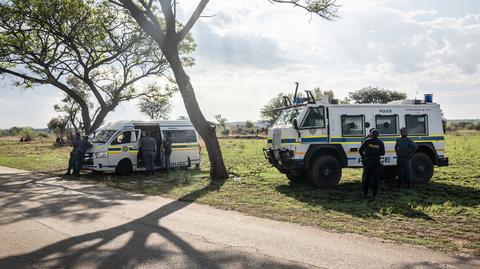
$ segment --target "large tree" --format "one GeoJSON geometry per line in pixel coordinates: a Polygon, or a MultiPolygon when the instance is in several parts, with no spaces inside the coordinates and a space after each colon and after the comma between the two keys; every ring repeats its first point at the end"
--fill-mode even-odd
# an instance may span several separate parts
{"type": "MultiPolygon", "coordinates": [[[[138,23],[143,30],[151,36],[167,59],[172,69],[186,108],[189,117],[192,123],[203,139],[207,149],[211,166],[210,171],[211,179],[224,179],[228,178],[228,173],[225,167],[219,143],[215,131],[215,126],[207,121],[201,111],[196,98],[193,87],[181,61],[179,54],[182,40],[186,37],[201,15],[210,0],[200,0],[188,20],[182,24],[177,22],[177,1],[173,0],[109,0],[128,10],[132,16],[138,23]],[[159,8],[162,12],[161,16],[154,13],[159,8]]],[[[270,2],[279,3],[287,3],[304,9],[311,13],[316,14],[326,19],[333,19],[336,15],[338,5],[335,4],[336,0],[269,0],[270,2]]]]}
{"type": "Polygon", "coordinates": [[[387,103],[392,101],[406,99],[407,96],[405,92],[391,90],[377,87],[373,87],[369,86],[356,91],[350,92],[349,96],[354,102],[359,103],[387,103]]]}
{"type": "MultiPolygon", "coordinates": [[[[154,78],[159,82],[161,76],[168,76],[169,65],[163,54],[157,48],[155,43],[141,30],[136,22],[125,12],[112,7],[110,3],[93,0],[51,0],[47,2],[40,0],[12,0],[0,2],[0,74],[13,76],[17,85],[28,87],[47,84],[55,86],[64,93],[80,107],[82,126],[87,134],[99,127],[109,112],[113,111],[119,103],[141,97],[149,93],[148,88],[141,87],[140,82],[147,78],[154,78]],[[68,83],[72,79],[76,79],[76,86],[68,83]],[[84,94],[80,88],[87,90],[88,94],[84,94]],[[95,103],[92,108],[90,102],[95,103]]],[[[178,48],[179,64],[192,65],[192,60],[184,55],[195,49],[191,37],[187,37],[178,48]]]]}

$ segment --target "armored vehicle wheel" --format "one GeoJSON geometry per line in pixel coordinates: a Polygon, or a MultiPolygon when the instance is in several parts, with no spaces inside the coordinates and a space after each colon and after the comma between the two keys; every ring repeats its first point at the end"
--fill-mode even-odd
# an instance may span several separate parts
{"type": "Polygon", "coordinates": [[[119,175],[127,175],[131,173],[132,169],[132,165],[129,159],[124,159],[120,161],[116,167],[116,173],[119,175]]]}
{"type": "Polygon", "coordinates": [[[418,152],[413,155],[412,160],[412,177],[413,183],[428,183],[431,179],[433,175],[433,162],[431,158],[426,154],[422,152],[418,152]]]}
{"type": "Polygon", "coordinates": [[[295,171],[295,174],[287,171],[286,175],[290,182],[291,183],[303,183],[305,179],[306,175],[306,172],[302,170],[299,170],[295,171]]]}
{"type": "Polygon", "coordinates": [[[329,155],[324,155],[315,159],[312,163],[308,172],[308,177],[309,183],[316,187],[321,188],[331,188],[337,186],[341,178],[342,171],[340,162],[334,157],[329,155]]]}

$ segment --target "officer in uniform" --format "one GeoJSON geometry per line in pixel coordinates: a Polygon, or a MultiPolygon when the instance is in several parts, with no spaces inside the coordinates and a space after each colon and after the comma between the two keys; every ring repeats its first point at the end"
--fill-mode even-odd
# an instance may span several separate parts
{"type": "Polygon", "coordinates": [[[70,152],[70,156],[69,158],[67,171],[65,175],[71,175],[71,171],[74,170],[76,159],[76,151],[79,145],[81,138],[80,133],[78,132],[76,132],[75,136],[72,140],[72,151],[70,152]]]}
{"type": "Polygon", "coordinates": [[[82,140],[80,141],[77,149],[75,154],[75,158],[74,175],[79,177],[80,173],[81,168],[82,170],[83,163],[85,156],[87,150],[93,146],[88,140],[88,136],[83,136],[82,140]]]}
{"type": "Polygon", "coordinates": [[[400,132],[401,134],[401,138],[397,139],[395,147],[397,158],[398,172],[398,176],[397,187],[400,187],[404,182],[408,187],[412,187],[412,178],[411,159],[413,155],[417,148],[417,146],[411,139],[407,137],[407,132],[406,128],[401,128],[400,132]]]}
{"type": "Polygon", "coordinates": [[[381,161],[380,163],[381,156],[385,156],[385,150],[384,143],[378,138],[379,134],[378,130],[373,130],[371,133],[371,137],[365,140],[362,144],[359,150],[362,159],[362,163],[364,168],[364,176],[362,180],[363,194],[366,199],[367,197],[369,188],[372,188],[373,193],[372,195],[372,199],[375,199],[378,189],[381,170],[381,161]]]}
{"type": "Polygon", "coordinates": [[[172,145],[171,134],[170,132],[166,132],[166,134],[163,143],[164,152],[165,164],[166,171],[169,172],[170,168],[170,158],[172,151],[172,145]]]}
{"type": "Polygon", "coordinates": [[[147,131],[145,136],[141,139],[139,144],[140,146],[145,164],[146,170],[148,175],[155,175],[155,163],[154,163],[156,148],[156,144],[155,139],[150,136],[150,132],[147,131]]]}

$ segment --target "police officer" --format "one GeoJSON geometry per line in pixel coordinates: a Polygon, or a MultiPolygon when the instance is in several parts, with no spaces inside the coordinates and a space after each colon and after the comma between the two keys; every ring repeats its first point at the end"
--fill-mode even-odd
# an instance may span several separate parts
{"type": "Polygon", "coordinates": [[[401,128],[400,132],[401,134],[401,138],[397,139],[395,147],[397,158],[398,172],[398,176],[397,187],[400,187],[404,182],[408,187],[412,187],[412,178],[411,159],[413,155],[417,148],[417,146],[411,139],[406,136],[408,136],[406,128],[401,128]]]}
{"type": "Polygon", "coordinates": [[[80,141],[77,149],[75,154],[75,158],[74,175],[79,177],[80,173],[81,168],[82,170],[83,163],[85,156],[87,150],[93,146],[88,140],[88,136],[83,136],[82,140],[80,141]]]}
{"type": "Polygon", "coordinates": [[[170,132],[166,132],[166,134],[163,143],[164,152],[165,164],[166,171],[169,172],[170,168],[170,158],[172,151],[172,145],[171,134],[170,132]]]}
{"type": "Polygon", "coordinates": [[[69,158],[67,171],[65,175],[71,175],[71,171],[74,170],[76,159],[76,151],[79,145],[81,138],[80,133],[78,132],[76,132],[75,136],[72,140],[72,151],[70,152],[70,156],[69,158]]]}
{"type": "Polygon", "coordinates": [[[156,148],[156,144],[155,139],[150,136],[150,132],[147,131],[145,136],[140,140],[140,146],[145,164],[146,170],[148,175],[155,175],[155,163],[154,163],[156,148]]]}
{"type": "Polygon", "coordinates": [[[381,156],[385,156],[385,150],[384,143],[378,139],[379,134],[378,130],[373,130],[371,133],[371,137],[365,140],[362,144],[359,150],[362,159],[362,163],[364,168],[364,176],[362,180],[363,194],[366,199],[367,197],[370,186],[373,190],[372,199],[375,199],[378,189],[381,170],[381,161],[380,163],[381,156]]]}

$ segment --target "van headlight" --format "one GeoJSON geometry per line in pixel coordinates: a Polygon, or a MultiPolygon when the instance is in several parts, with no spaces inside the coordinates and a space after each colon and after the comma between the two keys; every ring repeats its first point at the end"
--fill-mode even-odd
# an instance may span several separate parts
{"type": "Polygon", "coordinates": [[[99,152],[95,153],[95,158],[108,158],[108,153],[106,152],[99,152]]]}

